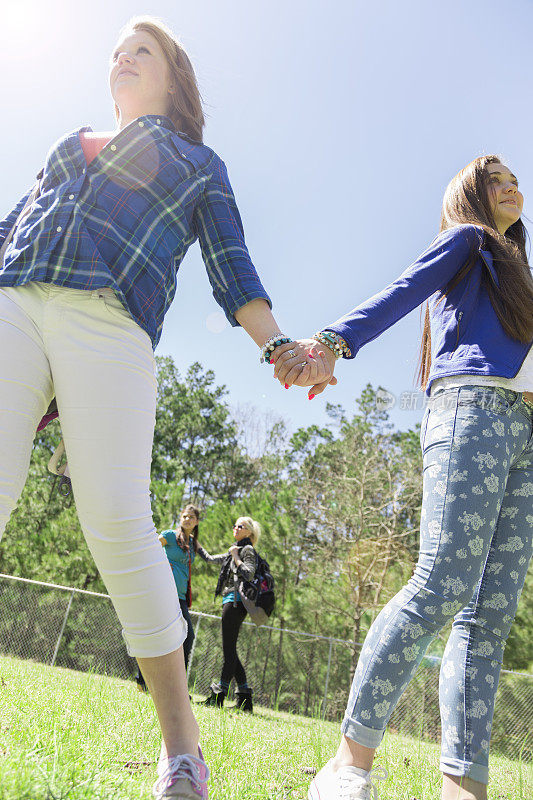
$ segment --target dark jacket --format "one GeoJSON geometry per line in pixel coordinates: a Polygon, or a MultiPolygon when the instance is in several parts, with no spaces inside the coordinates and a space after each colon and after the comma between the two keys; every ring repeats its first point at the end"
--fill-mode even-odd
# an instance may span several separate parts
{"type": "Polygon", "coordinates": [[[224,596],[236,590],[236,585],[240,579],[251,581],[255,574],[257,566],[257,561],[256,552],[249,537],[238,542],[239,552],[239,556],[243,563],[238,568],[234,560],[231,555],[227,552],[219,554],[211,555],[201,547],[198,548],[198,555],[205,561],[209,563],[217,563],[221,564],[220,572],[215,592],[215,597],[220,595],[224,596]]]}

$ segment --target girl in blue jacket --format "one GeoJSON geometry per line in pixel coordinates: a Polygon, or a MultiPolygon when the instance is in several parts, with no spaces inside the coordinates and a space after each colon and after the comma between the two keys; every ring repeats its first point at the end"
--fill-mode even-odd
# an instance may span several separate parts
{"type": "MultiPolygon", "coordinates": [[[[369,799],[376,790],[374,781],[384,777],[371,768],[389,718],[435,635],[451,618],[454,622],[440,668],[442,742],[443,800],[486,800],[488,757],[495,697],[505,646],[533,549],[533,282],[525,251],[526,233],[520,217],[524,200],[514,174],[495,156],[484,156],[473,161],[450,182],[443,201],[440,235],[396,281],[311,339],[299,342],[306,347],[319,346],[329,363],[330,373],[308,391],[311,398],[331,382],[336,357],[353,358],[363,344],[372,340],[413,309],[428,299],[421,351],[420,380],[429,398],[421,429],[424,472],[419,559],[410,582],[383,608],[369,631],[358,662],[342,727],[343,736],[337,753],[316,776],[309,790],[309,800],[369,799]]],[[[278,379],[290,386],[297,371],[290,345],[281,345],[271,356],[278,379]]]]}

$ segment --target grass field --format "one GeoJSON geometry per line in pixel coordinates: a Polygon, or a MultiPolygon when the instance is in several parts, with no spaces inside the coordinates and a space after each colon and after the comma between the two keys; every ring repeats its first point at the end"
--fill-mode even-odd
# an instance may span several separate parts
{"type": "MultiPolygon", "coordinates": [[[[150,800],[160,739],[156,719],[150,698],[138,693],[134,683],[0,657],[0,800],[150,800]]],[[[338,725],[261,709],[252,717],[226,709],[211,709],[196,705],[204,754],[211,769],[210,800],[304,800],[314,770],[332,755],[339,737],[338,725]]],[[[387,734],[378,761],[390,771],[382,792],[383,800],[439,800],[438,747],[407,738],[387,734]]],[[[493,755],[491,762],[490,800],[530,800],[533,796],[533,767],[493,755]]]]}

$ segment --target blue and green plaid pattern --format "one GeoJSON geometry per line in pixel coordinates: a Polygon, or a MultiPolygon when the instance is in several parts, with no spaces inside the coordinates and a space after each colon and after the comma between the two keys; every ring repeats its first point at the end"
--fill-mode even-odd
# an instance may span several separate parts
{"type": "MultiPolygon", "coordinates": [[[[87,167],[77,130],[65,136],[52,147],[46,159],[38,198],[17,226],[0,269],[0,286],[16,286],[35,280],[78,289],[113,288],[135,321],[148,333],[155,347],[160,339],[163,318],[175,295],[177,271],[190,245],[198,238],[214,296],[232,325],[237,325],[234,315],[239,308],[257,297],[269,300],[249,256],[239,214],[224,163],[211,149],[176,133],[170,119],[150,115],[139,118],[118,133],[87,167]]],[[[0,223],[0,244],[6,238],[28,195],[0,223]]]]}

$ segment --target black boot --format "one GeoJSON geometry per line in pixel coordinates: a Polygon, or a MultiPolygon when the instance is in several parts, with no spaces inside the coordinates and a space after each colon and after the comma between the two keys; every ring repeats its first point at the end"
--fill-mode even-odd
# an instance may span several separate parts
{"type": "Polygon", "coordinates": [[[212,684],[210,688],[211,688],[211,695],[204,701],[203,705],[209,706],[222,707],[227,693],[219,684],[212,684]]]}
{"type": "Polygon", "coordinates": [[[145,681],[140,669],[138,669],[135,678],[138,690],[141,692],[148,692],[148,688],[145,681]]]}
{"type": "Polygon", "coordinates": [[[252,691],[249,687],[241,691],[237,691],[235,695],[236,699],[236,709],[245,712],[249,713],[253,713],[252,691]]]}

